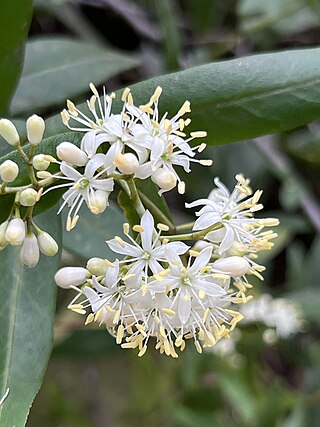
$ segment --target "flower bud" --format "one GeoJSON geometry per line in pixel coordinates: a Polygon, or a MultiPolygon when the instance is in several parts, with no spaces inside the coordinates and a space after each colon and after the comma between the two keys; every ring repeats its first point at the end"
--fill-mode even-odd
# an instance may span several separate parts
{"type": "Polygon", "coordinates": [[[231,276],[232,277],[239,277],[245,275],[250,267],[249,263],[245,258],[237,256],[230,256],[232,257],[222,258],[217,260],[212,264],[214,269],[218,270],[231,276]]]}
{"type": "Polygon", "coordinates": [[[15,126],[10,120],[6,119],[1,119],[0,122],[0,134],[4,140],[5,139],[10,145],[15,145],[19,143],[20,140],[19,135],[15,126]]]}
{"type": "Polygon", "coordinates": [[[105,210],[109,204],[108,200],[109,194],[109,193],[102,190],[96,190],[92,198],[90,206],[90,210],[93,214],[97,215],[100,214],[105,211],[105,210]]]}
{"type": "Polygon", "coordinates": [[[49,167],[51,162],[55,161],[55,160],[52,156],[43,154],[39,154],[35,156],[34,156],[32,160],[33,167],[37,170],[40,171],[44,171],[49,167]]]}
{"type": "Polygon", "coordinates": [[[7,221],[3,222],[0,226],[0,247],[5,247],[8,243],[6,239],[5,238],[5,234],[7,227],[9,223],[8,219],[7,221]]]}
{"type": "Polygon", "coordinates": [[[46,232],[41,232],[38,236],[38,242],[40,250],[44,255],[49,256],[55,256],[58,251],[58,245],[52,236],[46,232]]]}
{"type": "Polygon", "coordinates": [[[98,276],[103,275],[105,274],[108,268],[108,263],[104,259],[96,257],[95,257],[88,260],[86,267],[92,275],[98,276]]]}
{"type": "Polygon", "coordinates": [[[3,182],[5,182],[9,183],[14,181],[17,177],[19,172],[19,168],[17,164],[11,160],[7,160],[1,164],[0,167],[0,176],[3,182]]]}
{"type": "Polygon", "coordinates": [[[20,254],[20,258],[23,264],[27,267],[31,268],[35,267],[38,263],[40,254],[39,252],[39,248],[38,243],[36,236],[32,233],[28,233],[23,243],[20,254]]]}
{"type": "Polygon", "coordinates": [[[139,166],[139,162],[137,158],[134,154],[130,153],[126,153],[123,155],[120,153],[118,153],[115,158],[114,164],[122,174],[129,175],[130,175],[134,174],[137,170],[139,166]]]}
{"type": "Polygon", "coordinates": [[[172,189],[176,186],[177,181],[176,177],[173,172],[161,168],[157,170],[156,170],[151,177],[152,181],[160,188],[164,190],[168,191],[172,189]]]}
{"type": "Polygon", "coordinates": [[[4,238],[13,246],[18,246],[22,244],[25,238],[26,231],[25,229],[25,225],[23,220],[19,218],[13,218],[9,223],[5,232],[4,238]]]}
{"type": "Polygon", "coordinates": [[[86,165],[89,159],[88,158],[86,154],[75,145],[69,142],[62,142],[62,143],[58,145],[56,150],[58,158],[61,160],[66,162],[72,165],[78,166],[82,166],[86,165]]]}
{"type": "Polygon", "coordinates": [[[23,190],[20,194],[20,198],[19,200],[21,205],[28,207],[30,206],[34,206],[37,200],[37,191],[31,188],[30,188],[23,190]]]}
{"type": "Polygon", "coordinates": [[[83,284],[87,281],[88,270],[82,267],[62,267],[55,275],[55,281],[58,286],[66,289],[71,287],[69,286],[78,286],[83,284]]]}
{"type": "Polygon", "coordinates": [[[40,117],[35,114],[28,118],[28,119],[26,123],[27,133],[28,139],[30,143],[30,144],[35,146],[39,144],[41,142],[44,132],[45,128],[45,124],[44,120],[40,117]]]}

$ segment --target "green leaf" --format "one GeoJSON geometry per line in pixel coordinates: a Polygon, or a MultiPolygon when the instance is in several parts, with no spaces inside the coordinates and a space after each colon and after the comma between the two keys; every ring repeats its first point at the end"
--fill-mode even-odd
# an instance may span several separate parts
{"type": "Polygon", "coordinates": [[[247,383],[247,379],[240,375],[236,375],[235,373],[229,374],[225,372],[219,375],[219,381],[221,388],[222,392],[228,400],[241,419],[245,422],[251,425],[251,424],[255,419],[257,411],[255,398],[252,392],[247,383]]]}
{"type": "MultiPolygon", "coordinates": [[[[86,206],[81,209],[80,213],[80,217],[76,227],[72,230],[68,232],[64,229],[63,240],[63,246],[70,252],[87,260],[92,257],[98,257],[114,259],[116,255],[109,248],[105,241],[112,238],[116,235],[122,233],[122,226],[125,221],[125,219],[121,211],[114,202],[110,202],[110,205],[105,212],[99,215],[95,216],[90,212],[86,206]]],[[[66,221],[67,211],[65,210],[62,215],[64,221],[66,221]]]]}
{"type": "MultiPolygon", "coordinates": [[[[21,264],[19,254],[21,248],[13,247],[8,247],[0,253],[1,276],[0,281],[1,304],[0,309],[0,320],[1,324],[0,337],[0,396],[10,387],[10,394],[0,408],[0,427],[23,427],[25,423],[32,402],[40,387],[52,347],[56,286],[53,279],[54,274],[59,267],[60,255],[50,258],[42,255],[38,266],[33,269],[24,268],[21,264]]],[[[61,222],[55,211],[51,210],[37,218],[37,224],[51,234],[60,245],[61,239],[61,222]]]]}
{"type": "Polygon", "coordinates": [[[1,86],[0,109],[0,115],[4,115],[8,110],[12,94],[16,86],[22,65],[24,49],[24,41],[27,36],[32,14],[32,0],[16,0],[14,1],[5,1],[1,2],[0,24],[0,76],[1,86]]]}
{"type": "Polygon", "coordinates": [[[63,104],[68,97],[74,97],[88,91],[88,85],[91,81],[98,85],[102,84],[107,79],[129,69],[136,67],[138,63],[136,59],[90,44],[73,40],[63,37],[48,37],[35,39],[27,43],[26,50],[26,57],[21,80],[12,103],[12,114],[30,114],[48,107],[63,104]]]}
{"type": "MultiPolygon", "coordinates": [[[[162,112],[175,113],[186,99],[190,100],[192,109],[190,130],[208,130],[207,144],[215,145],[243,140],[266,134],[285,131],[308,123],[319,118],[320,112],[320,48],[316,48],[259,55],[209,64],[158,77],[131,86],[136,106],[147,102],[157,85],[163,86],[163,93],[160,99],[160,108],[162,112]]],[[[58,116],[48,121],[47,136],[66,131],[58,116]]],[[[119,112],[121,102],[118,98],[114,105],[119,112]]]]}

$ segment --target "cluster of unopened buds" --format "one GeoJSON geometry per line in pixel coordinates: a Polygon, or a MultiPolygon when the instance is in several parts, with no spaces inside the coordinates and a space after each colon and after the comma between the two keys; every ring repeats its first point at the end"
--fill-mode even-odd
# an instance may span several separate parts
{"type": "Polygon", "coordinates": [[[32,216],[34,207],[41,197],[45,183],[37,180],[35,171],[42,169],[44,163],[49,166],[50,162],[56,160],[50,156],[42,155],[35,155],[36,148],[42,140],[45,128],[45,124],[43,119],[37,115],[33,115],[26,121],[26,128],[28,141],[30,145],[27,154],[21,145],[20,138],[18,133],[13,123],[6,119],[0,119],[0,134],[11,146],[15,148],[27,166],[30,179],[30,184],[22,186],[14,186],[14,182],[18,178],[19,172],[19,167],[17,163],[9,159],[0,164],[0,195],[15,194],[14,202],[8,218],[4,222],[0,224],[0,251],[9,245],[14,246],[21,246],[20,257],[24,265],[28,267],[35,267],[39,260],[40,252],[47,256],[54,256],[58,251],[58,245],[51,235],[39,228],[34,221],[32,216]]]}
{"type": "MultiPolygon", "coordinates": [[[[68,307],[75,312],[87,315],[85,323],[97,322],[106,326],[123,348],[139,348],[139,357],[145,353],[150,339],[155,340],[155,346],[162,353],[175,357],[185,348],[186,340],[192,339],[198,352],[204,347],[211,347],[223,337],[227,337],[243,317],[236,306],[250,300],[248,276],[253,275],[261,279],[264,268],[256,262],[257,252],[271,249],[276,234],[263,228],[277,225],[279,220],[254,218],[254,213],[263,208],[259,201],[262,191],[252,192],[248,180],[241,175],[236,175],[237,183],[232,193],[217,179],[209,197],[186,204],[187,208],[201,207],[194,222],[176,227],[136,186],[136,181],[148,179],[157,186],[159,195],[176,187],[181,195],[186,189],[175,168],[180,166],[189,174],[192,161],[210,167],[212,160],[195,160],[195,154],[204,151],[206,144],[190,147],[192,139],[206,137],[206,131],[191,132],[189,137],[185,131],[191,120],[182,117],[191,110],[187,100],[172,118],[159,114],[158,104],[162,89],[158,86],[147,104],[135,107],[130,89],[125,89],[122,95],[123,108],[119,114],[112,113],[112,105],[115,94],[99,96],[95,87],[91,83],[92,97],[87,102],[90,118],[68,100],[67,109],[62,112],[62,121],[72,131],[84,133],[80,145],[65,141],[57,146],[56,158],[43,154],[35,155],[34,147],[43,139],[44,123],[40,129],[40,118],[31,116],[38,129],[31,137],[27,121],[28,138],[31,145],[28,156],[22,149],[13,124],[8,121],[0,120],[0,134],[17,149],[28,166],[31,183],[24,187],[11,187],[3,171],[1,193],[16,192],[16,198],[9,224],[3,225],[5,242],[11,243],[8,231],[14,221],[20,224],[20,238],[27,225],[27,236],[32,234],[31,227],[38,233],[38,238],[31,238],[41,246],[41,235],[32,219],[33,205],[44,195],[57,189],[66,189],[59,212],[68,205],[66,230],[70,231],[78,222],[80,208],[84,203],[93,214],[102,214],[109,204],[109,196],[116,186],[128,195],[131,204],[140,218],[140,223],[131,227],[126,222],[123,227],[124,238],[117,236],[106,243],[116,255],[114,260],[95,258],[89,260],[86,267],[64,267],[57,272],[55,279],[60,287],[73,289],[78,293],[68,307]],[[34,195],[34,204],[28,205],[24,220],[19,215],[24,190],[34,195]],[[32,143],[36,133],[37,144],[32,143]]],[[[17,244],[25,242],[27,238],[23,234],[17,244]]]]}

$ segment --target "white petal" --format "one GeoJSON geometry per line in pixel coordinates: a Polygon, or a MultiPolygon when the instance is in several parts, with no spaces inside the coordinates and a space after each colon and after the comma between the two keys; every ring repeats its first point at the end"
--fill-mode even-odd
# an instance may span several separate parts
{"type": "Polygon", "coordinates": [[[60,166],[60,170],[63,174],[64,175],[70,178],[75,181],[77,181],[84,177],[78,172],[78,171],[68,164],[64,162],[62,162],[60,166]]]}
{"type": "Polygon", "coordinates": [[[212,248],[213,247],[209,246],[207,247],[201,251],[199,256],[197,256],[193,264],[189,269],[189,271],[192,275],[197,273],[208,264],[211,258],[212,252],[212,248]]]}
{"type": "Polygon", "coordinates": [[[104,191],[109,192],[113,191],[114,186],[114,182],[112,178],[109,178],[105,179],[100,179],[94,180],[91,184],[92,188],[93,188],[96,190],[100,190],[104,191]]]}
{"type": "Polygon", "coordinates": [[[134,257],[142,256],[143,250],[136,247],[125,242],[125,246],[123,247],[117,240],[113,239],[106,241],[109,247],[113,252],[118,253],[124,255],[128,255],[134,257]]]}
{"type": "Polygon", "coordinates": [[[187,321],[190,315],[191,311],[191,299],[189,293],[184,291],[185,292],[181,291],[181,294],[179,299],[178,310],[178,314],[179,318],[184,325],[187,321]]]}
{"type": "Polygon", "coordinates": [[[225,223],[226,233],[222,241],[218,250],[218,252],[220,255],[228,250],[231,246],[234,241],[235,237],[234,236],[234,232],[231,226],[230,225],[225,223]]]}
{"type": "Polygon", "coordinates": [[[147,251],[151,250],[152,242],[152,237],[154,229],[154,220],[152,216],[148,210],[146,210],[141,219],[141,226],[142,226],[144,230],[141,234],[142,246],[147,251]]]}

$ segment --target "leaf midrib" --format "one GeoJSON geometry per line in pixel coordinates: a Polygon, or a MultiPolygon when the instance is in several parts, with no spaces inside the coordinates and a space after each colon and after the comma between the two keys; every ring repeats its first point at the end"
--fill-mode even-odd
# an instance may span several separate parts
{"type": "MultiPolygon", "coordinates": [[[[51,66],[50,68],[40,71],[36,72],[32,72],[25,74],[22,75],[22,80],[41,76],[41,75],[54,73],[58,71],[63,71],[69,68],[73,68],[77,66],[84,65],[92,65],[93,63],[100,64],[98,63],[103,63],[107,61],[107,58],[95,58],[94,60],[90,61],[86,60],[80,61],[76,61],[69,64],[64,64],[57,67],[52,68],[51,66]]],[[[132,61],[126,59],[123,62],[124,66],[126,61],[126,65],[130,65],[134,66],[134,61],[130,62],[132,61]]],[[[114,54],[111,55],[114,56],[114,54]]],[[[121,58],[116,58],[119,59],[121,58]]]]}
{"type": "MultiPolygon", "coordinates": [[[[20,261],[19,257],[14,257],[18,260],[18,264],[16,267],[16,279],[14,287],[15,288],[12,294],[12,298],[14,305],[14,310],[11,310],[11,313],[9,317],[9,331],[8,338],[7,342],[11,344],[7,346],[7,356],[5,361],[4,376],[3,374],[4,382],[4,392],[8,388],[9,382],[8,384],[10,370],[12,363],[13,345],[16,327],[15,329],[15,323],[17,315],[17,303],[19,296],[22,282],[21,277],[21,272],[23,268],[22,264],[20,261]]],[[[0,421],[1,417],[4,405],[0,406],[0,421]]],[[[11,307],[10,303],[8,307],[11,307]]]]}

